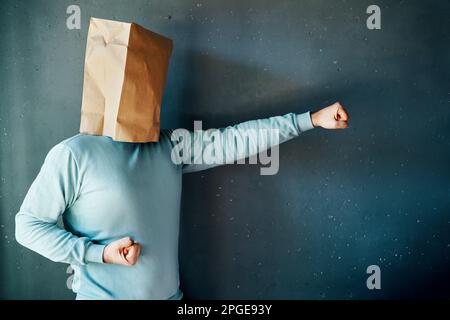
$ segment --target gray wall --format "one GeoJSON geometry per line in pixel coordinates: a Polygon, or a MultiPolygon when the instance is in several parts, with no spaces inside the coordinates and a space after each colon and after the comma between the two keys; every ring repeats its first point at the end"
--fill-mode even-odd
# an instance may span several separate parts
{"type": "Polygon", "coordinates": [[[52,263],[14,242],[14,216],[51,146],[76,133],[79,123],[85,41],[89,16],[135,22],[173,38],[175,46],[161,118],[165,127],[192,127],[192,120],[202,119],[207,127],[218,127],[249,119],[310,110],[339,100],[348,107],[351,117],[351,128],[343,132],[315,130],[280,147],[280,172],[274,176],[260,176],[258,165],[228,166],[185,176],[180,249],[182,288],[188,298],[365,298],[450,297],[450,130],[449,23],[450,6],[448,1],[324,1],[255,1],[188,1],[123,1],[1,0],[0,5],[0,224],[0,297],[12,299],[72,299],[74,294],[66,288],[66,265],[52,263]],[[380,265],[382,272],[382,290],[370,292],[366,287],[366,267],[372,264],[380,265]],[[382,30],[371,31],[366,28],[366,8],[374,2],[382,8],[382,30]],[[82,30],[67,30],[65,9],[71,4],[79,4],[82,12],[82,30]]]}

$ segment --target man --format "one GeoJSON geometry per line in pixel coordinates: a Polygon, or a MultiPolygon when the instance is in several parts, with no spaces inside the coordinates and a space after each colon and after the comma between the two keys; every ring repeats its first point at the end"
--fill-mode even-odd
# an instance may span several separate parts
{"type": "MultiPolygon", "coordinates": [[[[193,160],[194,154],[174,160],[172,154],[176,145],[172,130],[159,131],[159,127],[151,127],[151,138],[158,137],[154,142],[132,142],[116,141],[103,133],[79,134],[63,141],[50,150],[40,171],[30,188],[16,217],[16,241],[53,261],[70,264],[74,270],[72,289],[77,293],[77,299],[181,299],[182,294],[179,288],[178,261],[178,240],[182,174],[210,168],[193,160]],[[61,215],[64,222],[64,229],[56,224],[61,215]]],[[[231,163],[230,159],[243,159],[293,138],[314,127],[337,129],[347,127],[348,115],[338,102],[315,113],[292,114],[247,122],[215,131],[216,138],[225,143],[219,144],[227,157],[208,159],[216,165],[231,163]],[[258,131],[277,129],[278,139],[266,141],[258,139],[258,131]],[[235,148],[229,141],[244,145],[247,137],[255,148],[235,148]]],[[[99,40],[103,36],[98,34],[106,30],[108,35],[120,35],[121,44],[129,33],[136,33],[129,38],[136,39],[138,33],[144,34],[148,42],[155,35],[133,26],[124,29],[122,25],[115,22],[94,20],[99,33],[92,32],[93,38],[103,51],[94,50],[88,45],[87,66],[90,58],[97,58],[95,68],[105,59],[100,59],[110,47],[116,52],[108,58],[114,59],[124,47],[110,46],[114,39],[99,40]],[[115,28],[121,32],[110,32],[108,28],[115,28]]],[[[138,105],[130,105],[130,99],[93,99],[97,108],[99,101],[120,101],[122,107],[103,105],[104,112],[123,109],[128,105],[131,110],[141,110],[130,117],[131,111],[126,114],[128,123],[121,128],[123,136],[141,139],[134,133],[129,135],[124,129],[133,130],[134,120],[142,132],[149,132],[144,126],[140,112],[151,111],[155,123],[159,126],[159,101],[153,100],[157,108],[147,107],[147,100],[135,96],[138,105]]],[[[106,68],[110,66],[106,64],[99,71],[100,76],[95,80],[95,70],[90,70],[85,82],[83,101],[83,116],[89,116],[89,98],[96,94],[105,94],[107,86],[103,87],[100,80],[105,78],[106,68]]],[[[94,115],[102,122],[85,121],[96,129],[115,128],[105,122],[113,120],[112,113],[100,118],[98,108],[94,115]]],[[[159,65],[147,63],[141,72],[156,74],[153,69],[159,65]]],[[[211,142],[205,140],[200,143],[200,150],[209,148],[211,142]]],[[[125,70],[126,82],[142,69],[136,69],[128,78],[125,70]]],[[[193,141],[197,141],[198,132],[190,132],[193,141]]],[[[157,86],[159,98],[163,86],[159,82],[157,86]]],[[[133,90],[133,94],[140,92],[147,94],[150,90],[133,90]]],[[[141,81],[135,83],[133,87],[147,84],[141,81]]],[[[162,41],[158,35],[157,41],[162,41]]]]}
{"type": "MultiPolygon", "coordinates": [[[[69,263],[75,271],[73,289],[77,294],[77,299],[179,299],[183,296],[179,288],[178,261],[178,245],[181,181],[183,172],[193,172],[199,169],[205,169],[205,165],[187,164],[175,165],[171,159],[171,152],[174,146],[170,130],[161,130],[160,142],[138,143],[116,142],[106,136],[77,135],[58,144],[49,152],[16,217],[16,238],[19,243],[54,261],[69,263]],[[61,214],[64,220],[65,230],[55,224],[61,214]]],[[[315,113],[293,114],[245,122],[219,131],[223,139],[233,130],[255,129],[252,133],[262,129],[279,128],[279,142],[284,142],[314,127],[333,129],[347,128],[348,115],[338,102],[315,113]]],[[[234,149],[236,159],[252,156],[243,150],[234,149]]]]}

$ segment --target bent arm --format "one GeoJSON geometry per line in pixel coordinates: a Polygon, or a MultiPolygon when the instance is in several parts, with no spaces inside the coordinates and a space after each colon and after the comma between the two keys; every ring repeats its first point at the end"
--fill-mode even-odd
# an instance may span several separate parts
{"type": "Polygon", "coordinates": [[[183,165],[183,173],[200,171],[220,165],[232,163],[255,155],[279,144],[287,141],[314,127],[311,121],[310,113],[297,114],[291,113],[282,116],[277,116],[265,119],[253,120],[220,129],[200,130],[189,131],[182,129],[175,130],[172,135],[172,141],[176,143],[172,151],[172,160],[183,165]]]}
{"type": "Polygon", "coordinates": [[[73,204],[78,195],[79,189],[78,169],[76,162],[69,148],[63,144],[59,144],[50,151],[38,175],[31,186],[16,217],[16,240],[22,245],[36,252],[53,261],[80,265],[92,262],[102,263],[104,246],[93,243],[87,238],[77,236],[57,226],[57,221],[60,215],[73,204]]]}

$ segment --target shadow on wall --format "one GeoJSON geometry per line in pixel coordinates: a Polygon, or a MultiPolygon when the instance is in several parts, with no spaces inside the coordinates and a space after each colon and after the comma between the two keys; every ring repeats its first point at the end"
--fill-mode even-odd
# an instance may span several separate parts
{"type": "Polygon", "coordinates": [[[181,91],[180,100],[185,107],[181,112],[184,127],[193,127],[193,120],[202,120],[211,127],[218,127],[247,120],[294,112],[300,112],[307,111],[310,106],[318,107],[333,103],[337,97],[345,97],[350,88],[336,88],[324,94],[323,89],[308,87],[280,75],[275,74],[264,69],[204,53],[192,51],[188,51],[183,55],[184,63],[187,67],[185,80],[181,91]]]}
{"type": "MultiPolygon", "coordinates": [[[[298,279],[288,279],[294,275],[304,274],[303,283],[310,283],[309,273],[314,267],[307,256],[301,256],[295,260],[295,265],[291,265],[283,252],[292,245],[291,241],[303,234],[309,234],[308,225],[292,225],[292,209],[278,208],[286,200],[285,185],[292,170],[307,172],[317,170],[317,163],[324,163],[324,149],[334,145],[328,142],[343,140],[343,135],[334,136],[324,131],[316,131],[314,140],[308,136],[282,147],[281,160],[282,172],[273,177],[260,177],[258,166],[229,166],[191,175],[185,175],[183,185],[182,224],[180,240],[180,264],[182,287],[187,298],[301,298],[309,298],[295,291],[298,279]],[[245,278],[254,285],[253,294],[239,292],[239,280],[233,277],[245,278]],[[251,266],[258,266],[258,259],[264,260],[264,269],[256,270],[251,266]],[[226,194],[234,201],[222,198],[226,194]],[[245,237],[253,233],[251,240],[245,237]],[[308,150],[299,153],[295,150],[308,150]],[[298,168],[300,162],[303,168],[298,168]]],[[[350,88],[343,83],[324,93],[322,88],[310,88],[263,70],[213,56],[189,51],[185,63],[190,66],[182,96],[186,109],[183,113],[185,127],[192,129],[193,120],[204,120],[203,128],[221,127],[252,119],[261,118],[293,112],[299,113],[308,110],[305,106],[322,106],[334,102],[337,96],[346,101],[352,99],[352,94],[367,85],[360,81],[359,87],[350,88]]],[[[348,168],[345,158],[333,158],[335,167],[348,168]]],[[[317,241],[310,246],[320,251],[328,249],[317,241]]],[[[307,190],[300,182],[293,186],[306,194],[307,190]]],[[[329,149],[330,154],[338,154],[340,146],[329,149]]],[[[339,286],[340,279],[334,279],[334,285],[339,286]]],[[[352,105],[351,112],[357,107],[352,105]]],[[[351,138],[347,132],[346,139],[351,138]]]]}
{"type": "MultiPolygon", "coordinates": [[[[245,208],[251,218],[253,212],[266,212],[264,199],[260,199],[260,207],[246,207],[240,198],[251,197],[259,180],[257,169],[246,166],[229,166],[228,168],[211,170],[206,173],[199,173],[185,176],[183,186],[182,219],[180,242],[180,264],[182,287],[187,298],[227,298],[227,288],[238,279],[229,278],[237,273],[253,277],[244,266],[233,266],[236,255],[252,255],[256,258],[269,254],[277,255],[271,245],[240,240],[233,237],[233,233],[248,234],[245,212],[229,212],[218,196],[228,192],[234,195],[234,207],[245,208]],[[226,190],[224,185],[230,181],[229,176],[237,188],[247,189],[247,193],[239,197],[239,190],[226,190]],[[232,228],[228,223],[230,219],[234,219],[235,213],[237,222],[243,225],[232,228]],[[216,188],[223,185],[224,190],[216,188]]],[[[302,112],[300,106],[317,101],[318,95],[304,93],[305,88],[294,82],[274,75],[264,70],[210,55],[190,51],[185,54],[185,63],[188,67],[181,98],[186,107],[183,113],[183,126],[192,129],[193,120],[203,120],[203,128],[221,127],[252,119],[284,114],[290,112],[302,112]]],[[[271,296],[266,291],[277,285],[275,281],[268,281],[266,289],[258,290],[252,298],[271,296]]],[[[287,227],[289,223],[285,216],[279,215],[276,219],[287,227]]],[[[264,226],[271,226],[270,220],[260,225],[264,235],[271,230],[264,230],[264,226]]],[[[285,230],[284,237],[288,237],[300,230],[285,230]]],[[[273,272],[276,266],[266,266],[268,272],[273,272]]],[[[256,284],[260,283],[261,279],[254,279],[256,284]]],[[[279,198],[274,193],[273,198],[279,198]]]]}
{"type": "MultiPolygon", "coordinates": [[[[189,50],[184,61],[188,67],[181,97],[186,109],[182,111],[184,127],[192,129],[194,120],[204,120],[203,128],[227,126],[247,120],[308,110],[312,106],[322,107],[340,98],[351,114],[350,129],[340,133],[318,130],[282,147],[280,153],[280,173],[272,177],[259,177],[259,168],[248,166],[230,166],[185,176],[183,184],[182,223],[180,242],[180,265],[182,286],[187,298],[263,298],[315,298],[324,297],[345,298],[346,292],[353,291],[350,297],[371,298],[384,298],[444,296],[448,288],[442,286],[434,293],[421,292],[422,287],[429,289],[438,279],[430,279],[426,269],[419,267],[413,272],[404,272],[409,259],[395,267],[386,266],[385,280],[390,278],[393,285],[382,292],[368,292],[365,286],[365,267],[400,245],[396,240],[386,240],[381,237],[386,230],[403,239],[403,245],[423,249],[422,239],[428,236],[424,230],[418,231],[414,217],[394,216],[398,224],[385,217],[385,211],[409,211],[421,214],[410,200],[427,192],[423,179],[429,179],[421,169],[420,159],[425,159],[435,146],[426,142],[426,123],[417,121],[417,114],[410,114],[409,120],[418,124],[413,133],[408,126],[398,126],[398,119],[402,117],[401,101],[408,101],[409,91],[397,78],[368,75],[364,73],[340,76],[351,81],[332,80],[333,86],[319,85],[312,87],[256,67],[189,50]],[[358,210],[343,212],[332,202],[328,207],[317,193],[323,189],[321,184],[331,170],[337,171],[345,189],[337,190],[337,179],[330,186],[329,191],[360,202],[358,210]],[[354,248],[337,249],[335,245],[345,247],[345,240],[322,241],[319,233],[326,229],[333,230],[335,239],[342,239],[357,232],[367,232],[367,240],[353,243],[354,248]],[[328,257],[336,251],[351,255],[355,260],[337,270],[328,257]],[[293,260],[286,256],[285,250],[300,239],[305,249],[293,260]],[[307,204],[294,208],[280,207],[297,197],[291,189],[307,194],[302,198],[307,204]],[[327,221],[327,215],[337,212],[347,229],[340,232],[334,230],[333,221],[327,221]],[[402,289],[422,273],[430,282],[417,283],[411,291],[402,289]],[[321,281],[311,277],[318,265],[328,271],[328,276],[321,281]],[[377,208],[372,197],[375,193],[391,205],[377,208]],[[405,164],[405,173],[397,175],[399,165],[406,159],[418,159],[405,164]],[[319,217],[307,213],[308,204],[320,210],[319,217]],[[293,223],[294,211],[307,221],[303,224],[293,223]],[[411,186],[410,198],[402,196],[404,185],[411,186]],[[425,146],[421,148],[412,148],[408,141],[425,146]],[[409,232],[416,235],[413,240],[406,238],[409,232]],[[323,296],[315,293],[321,290],[328,293],[323,296]],[[225,196],[234,198],[231,204],[225,196]],[[246,234],[252,234],[252,239],[247,239],[246,234]],[[259,269],[259,259],[264,263],[259,269]],[[352,263],[358,264],[354,271],[352,263]]],[[[438,168],[443,164],[436,158],[431,166],[438,168]]],[[[399,69],[407,75],[414,75],[411,69],[399,69]]],[[[447,279],[449,274],[439,270],[440,278],[447,279]]],[[[437,215],[429,222],[437,225],[437,215]]]]}

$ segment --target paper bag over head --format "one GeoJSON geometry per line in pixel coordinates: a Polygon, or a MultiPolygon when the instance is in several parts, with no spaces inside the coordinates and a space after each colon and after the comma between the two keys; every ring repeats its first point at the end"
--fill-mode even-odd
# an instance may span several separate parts
{"type": "Polygon", "coordinates": [[[169,62],[173,47],[172,40],[148,30],[134,23],[126,23],[95,18],[91,18],[88,32],[85,62],[83,91],[81,115],[80,133],[108,136],[117,141],[132,142],[154,142],[159,140],[160,128],[160,110],[169,62]]]}

